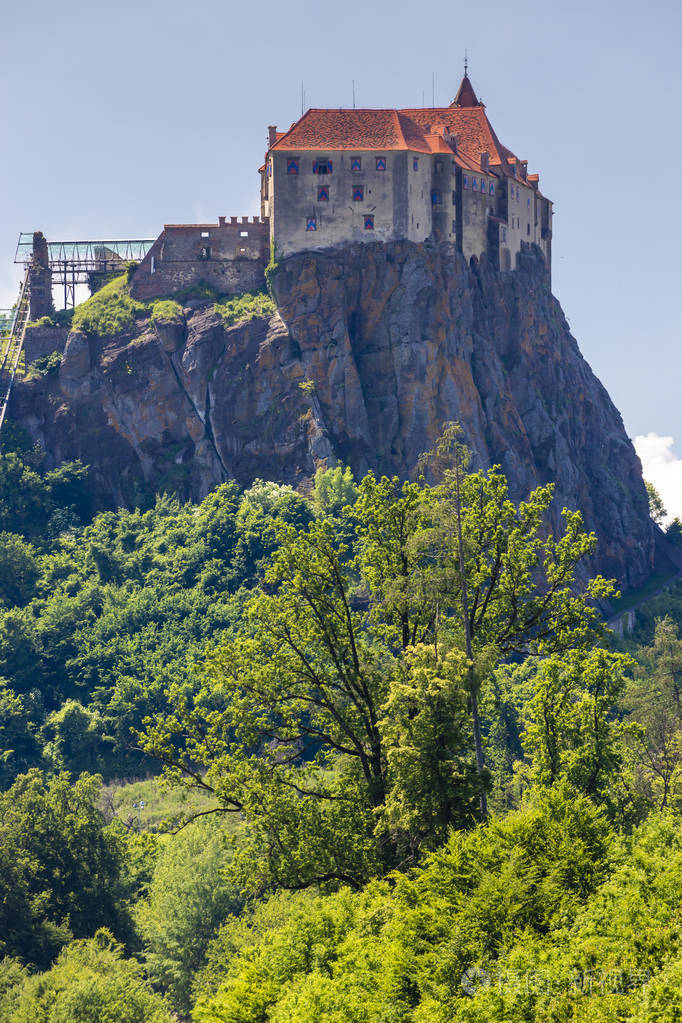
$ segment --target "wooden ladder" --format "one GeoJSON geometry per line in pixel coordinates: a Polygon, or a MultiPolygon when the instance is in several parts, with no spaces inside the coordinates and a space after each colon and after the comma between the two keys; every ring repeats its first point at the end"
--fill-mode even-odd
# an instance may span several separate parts
{"type": "Polygon", "coordinates": [[[0,431],[3,425],[8,406],[13,383],[16,375],[22,353],[29,311],[29,272],[27,271],[21,287],[20,295],[15,309],[10,331],[2,338],[0,353],[0,431]]]}

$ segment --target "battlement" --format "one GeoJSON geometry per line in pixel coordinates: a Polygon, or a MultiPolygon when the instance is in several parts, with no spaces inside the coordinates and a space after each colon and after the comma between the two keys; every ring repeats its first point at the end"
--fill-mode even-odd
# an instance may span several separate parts
{"type": "Polygon", "coordinates": [[[167,224],[135,272],[131,284],[131,294],[136,298],[145,300],[166,295],[201,282],[207,283],[223,294],[231,294],[261,288],[264,282],[264,269],[269,257],[270,227],[268,218],[257,216],[230,217],[220,216],[217,223],[191,224],[167,224]]]}

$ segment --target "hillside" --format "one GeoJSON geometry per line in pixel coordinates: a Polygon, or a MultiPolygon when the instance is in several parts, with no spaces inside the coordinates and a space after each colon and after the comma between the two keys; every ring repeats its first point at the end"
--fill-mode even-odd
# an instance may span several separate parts
{"type": "Polygon", "coordinates": [[[499,274],[482,264],[468,268],[462,257],[445,248],[396,242],[292,257],[280,264],[272,278],[278,312],[268,316],[267,299],[216,305],[212,297],[185,297],[182,303],[143,304],[118,296],[114,317],[100,295],[92,313],[78,313],[58,371],[24,380],[15,389],[10,413],[46,450],[51,466],[76,457],[91,467],[97,506],[136,505],[150,492],[171,491],[186,499],[200,499],[220,481],[233,477],[246,486],[258,477],[299,485],[312,478],[317,466],[343,461],[360,477],[367,469],[413,476],[421,452],[431,447],[445,420],[461,421],[476,465],[501,464],[516,500],[540,482],[556,481],[557,507],[580,508],[601,541],[594,566],[625,585],[640,586],[652,569],[654,540],[640,466],[618,412],[580,354],[559,305],[548,290],[542,260],[528,253],[515,273],[499,274]]]}

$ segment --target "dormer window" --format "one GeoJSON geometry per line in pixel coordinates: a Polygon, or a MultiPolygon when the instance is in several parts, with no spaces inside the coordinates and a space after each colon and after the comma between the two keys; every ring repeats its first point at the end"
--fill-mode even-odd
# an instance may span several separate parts
{"type": "Polygon", "coordinates": [[[314,174],[325,175],[332,173],[332,160],[315,160],[312,169],[314,174]]]}

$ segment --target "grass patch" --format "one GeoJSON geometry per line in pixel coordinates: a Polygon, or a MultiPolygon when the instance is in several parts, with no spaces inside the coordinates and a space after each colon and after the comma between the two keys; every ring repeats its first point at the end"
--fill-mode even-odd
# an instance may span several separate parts
{"type": "Polygon", "coordinates": [[[159,323],[180,323],[184,321],[184,314],[182,306],[178,302],[168,299],[162,299],[154,302],[152,307],[151,318],[152,322],[159,323]]]}
{"type": "Polygon", "coordinates": [[[114,335],[134,328],[136,318],[148,311],[148,305],[134,300],[130,297],[127,273],[124,273],[107,284],[89,299],[76,308],[73,317],[73,328],[100,337],[114,335]]]}
{"type": "Polygon", "coordinates": [[[269,294],[265,291],[245,292],[247,293],[216,302],[214,307],[216,312],[220,315],[225,325],[231,327],[254,319],[272,316],[276,310],[276,306],[269,294]]]}
{"type": "Polygon", "coordinates": [[[210,795],[199,790],[189,794],[179,789],[166,790],[160,786],[157,778],[125,782],[114,781],[102,788],[102,807],[107,817],[115,816],[131,828],[146,831],[161,831],[170,821],[179,819],[194,811],[208,809],[217,803],[210,795]]]}

